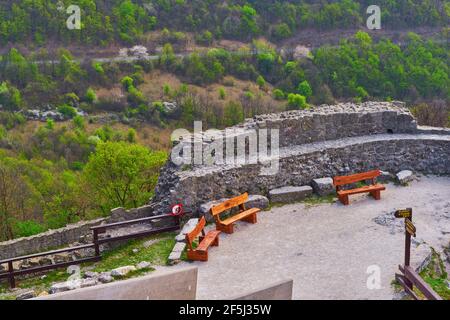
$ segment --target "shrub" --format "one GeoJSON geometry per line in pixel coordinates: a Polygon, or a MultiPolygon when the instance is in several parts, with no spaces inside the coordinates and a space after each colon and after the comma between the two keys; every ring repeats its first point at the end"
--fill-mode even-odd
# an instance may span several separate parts
{"type": "Polygon", "coordinates": [[[292,33],[289,27],[286,23],[282,23],[275,26],[272,32],[272,36],[277,40],[282,40],[288,38],[292,35],[292,33]]]}
{"type": "Polygon", "coordinates": [[[85,121],[83,117],[79,115],[78,115],[74,117],[72,121],[74,125],[77,129],[84,130],[85,126],[85,121]]]}
{"type": "Polygon", "coordinates": [[[128,91],[130,87],[132,87],[134,82],[132,78],[128,76],[124,76],[126,77],[122,78],[121,83],[126,91],[128,91]]]}
{"type": "Polygon", "coordinates": [[[164,96],[170,96],[171,90],[171,89],[170,85],[166,84],[164,84],[163,88],[163,92],[164,96]]]}
{"type": "Polygon", "coordinates": [[[97,99],[97,97],[95,91],[90,87],[89,87],[86,92],[85,98],[87,102],[92,103],[94,103],[97,99]]]}
{"type": "Polygon", "coordinates": [[[266,82],[263,76],[259,75],[256,80],[256,82],[260,88],[263,88],[265,86],[266,82]]]}
{"type": "Polygon", "coordinates": [[[309,98],[313,93],[310,85],[306,79],[305,81],[301,82],[298,87],[298,91],[299,93],[307,98],[309,98]]]}
{"type": "Polygon", "coordinates": [[[305,96],[303,96],[299,94],[294,94],[292,93],[288,95],[288,103],[289,107],[297,109],[303,109],[307,107],[306,99],[305,96]]]}
{"type": "Polygon", "coordinates": [[[285,95],[283,91],[280,89],[276,89],[273,91],[273,95],[274,99],[278,100],[282,100],[285,99],[285,95]]]}
{"type": "Polygon", "coordinates": [[[17,221],[14,225],[13,229],[14,235],[17,238],[22,237],[26,237],[38,234],[43,232],[47,229],[42,225],[32,220],[26,220],[24,221],[17,221]]]}
{"type": "Polygon", "coordinates": [[[57,110],[59,112],[66,117],[70,119],[71,119],[77,115],[76,109],[69,105],[65,104],[60,106],[59,106],[57,110]]]}
{"type": "Polygon", "coordinates": [[[131,143],[135,143],[137,140],[137,133],[135,129],[131,128],[130,127],[127,133],[127,141],[131,143]]]}
{"type": "Polygon", "coordinates": [[[55,126],[55,123],[53,119],[48,118],[46,121],[46,125],[45,127],[49,130],[53,130],[55,126]]]}
{"type": "Polygon", "coordinates": [[[224,88],[219,88],[219,98],[222,100],[224,100],[226,96],[226,93],[224,88]]]}

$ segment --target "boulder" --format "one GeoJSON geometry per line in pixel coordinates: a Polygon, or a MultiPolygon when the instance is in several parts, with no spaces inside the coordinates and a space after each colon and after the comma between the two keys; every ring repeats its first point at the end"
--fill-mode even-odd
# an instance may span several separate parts
{"type": "Polygon", "coordinates": [[[150,263],[146,261],[143,261],[139,263],[136,266],[136,267],[138,270],[143,269],[149,268],[151,267],[151,263],[150,263]]]}
{"type": "Polygon", "coordinates": [[[183,227],[180,233],[175,238],[177,242],[185,241],[185,235],[189,233],[195,228],[198,223],[199,219],[197,218],[192,218],[194,219],[189,219],[188,221],[183,227]]]}
{"type": "Polygon", "coordinates": [[[25,300],[33,298],[36,296],[34,291],[33,290],[29,290],[24,292],[16,296],[16,300],[25,300]]]}
{"type": "Polygon", "coordinates": [[[335,190],[333,183],[333,179],[330,177],[325,177],[323,178],[313,179],[312,182],[312,186],[315,193],[320,196],[324,196],[332,194],[336,191],[335,190]]]}
{"type": "Polygon", "coordinates": [[[39,259],[39,263],[41,266],[45,266],[54,264],[54,262],[52,258],[44,257],[39,259]]]}
{"type": "Polygon", "coordinates": [[[297,187],[293,186],[289,186],[271,190],[269,192],[270,201],[276,203],[290,203],[303,200],[307,197],[311,195],[313,190],[310,186],[301,186],[297,187]]]}
{"type": "Polygon", "coordinates": [[[84,278],[88,279],[89,278],[97,278],[99,274],[96,272],[90,271],[86,271],[84,274],[84,278]]]}
{"type": "Polygon", "coordinates": [[[109,283],[113,281],[114,281],[114,279],[111,275],[110,273],[101,273],[99,277],[98,276],[98,281],[102,283],[109,283]]]}
{"type": "Polygon", "coordinates": [[[181,256],[186,246],[186,243],[182,242],[177,242],[174,247],[168,259],[169,264],[172,265],[179,263],[181,260],[181,256]]]}
{"type": "Polygon", "coordinates": [[[116,277],[121,277],[125,276],[129,273],[136,270],[136,267],[132,266],[124,266],[112,270],[111,272],[111,276],[116,277]]]}
{"type": "Polygon", "coordinates": [[[262,210],[263,210],[269,207],[269,199],[266,197],[262,195],[249,195],[247,202],[246,201],[245,206],[247,209],[254,208],[259,208],[262,210]]]}
{"type": "Polygon", "coordinates": [[[46,291],[42,291],[42,292],[38,294],[38,297],[42,297],[50,295],[48,294],[50,293],[46,291]]]}
{"type": "Polygon", "coordinates": [[[75,289],[80,287],[78,283],[78,281],[64,281],[66,282],[57,283],[53,284],[50,289],[50,293],[53,294],[68,291],[75,289]]]}
{"type": "Polygon", "coordinates": [[[397,182],[401,184],[401,185],[405,185],[412,181],[414,179],[414,175],[412,171],[410,170],[405,170],[401,171],[396,174],[397,182]]]}

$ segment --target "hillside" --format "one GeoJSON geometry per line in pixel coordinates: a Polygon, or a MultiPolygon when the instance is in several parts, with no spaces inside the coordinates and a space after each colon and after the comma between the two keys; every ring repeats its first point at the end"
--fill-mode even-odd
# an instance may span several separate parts
{"type": "Polygon", "coordinates": [[[449,126],[450,93],[448,33],[449,1],[376,1],[382,8],[383,30],[368,31],[365,26],[367,1],[185,1],[181,0],[129,1],[52,1],[2,1],[0,9],[0,178],[4,181],[0,213],[0,240],[29,235],[77,221],[107,214],[111,208],[121,206],[129,208],[144,204],[153,193],[159,171],[171,146],[170,135],[175,128],[191,128],[194,120],[202,120],[205,128],[225,128],[259,114],[307,108],[314,105],[375,100],[404,100],[423,125],[449,126]],[[83,21],[81,30],[68,30],[64,24],[68,16],[63,9],[70,3],[80,5],[83,21]],[[116,171],[109,172],[109,155],[116,161],[116,171]],[[133,170],[126,170],[129,163],[137,165],[133,170]]]}

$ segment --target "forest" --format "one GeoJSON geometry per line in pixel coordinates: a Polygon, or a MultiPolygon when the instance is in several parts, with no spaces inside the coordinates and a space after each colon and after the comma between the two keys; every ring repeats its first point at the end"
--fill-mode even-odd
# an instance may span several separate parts
{"type": "Polygon", "coordinates": [[[219,38],[246,40],[262,35],[276,41],[291,37],[300,28],[311,28],[321,30],[353,28],[365,25],[367,15],[366,10],[369,5],[379,5],[382,9],[382,22],[387,27],[404,28],[421,26],[442,27],[448,26],[450,7],[450,1],[420,0],[422,1],[400,0],[355,1],[351,0],[332,1],[294,0],[287,1],[267,0],[230,0],[226,1],[180,0],[68,0],[61,1],[40,0],[14,0],[0,3],[0,44],[13,43],[33,43],[38,46],[50,41],[56,41],[62,44],[77,42],[86,45],[106,45],[112,41],[131,43],[143,37],[148,30],[165,28],[202,34],[204,39],[219,38]],[[60,22],[68,18],[65,9],[69,5],[80,5],[83,21],[81,30],[73,32],[60,22]]]}
{"type": "Polygon", "coordinates": [[[351,29],[364,26],[368,1],[242,1],[158,0],[150,1],[112,0],[106,1],[78,0],[68,1],[24,0],[0,3],[0,45],[4,48],[0,58],[0,241],[30,235],[82,220],[106,215],[115,207],[131,208],[147,203],[156,184],[159,170],[166,160],[171,129],[182,127],[190,128],[195,120],[202,120],[207,128],[221,128],[234,125],[257,114],[296,109],[345,101],[361,102],[371,100],[404,100],[423,125],[450,126],[450,89],[448,33],[449,1],[373,1],[381,6],[384,25],[398,28],[443,27],[432,40],[410,32],[400,44],[388,38],[374,39],[368,32],[356,31],[351,37],[341,39],[338,45],[323,45],[300,57],[279,50],[278,43],[295,35],[296,30],[307,28],[318,31],[351,29]],[[153,59],[99,61],[94,59],[81,59],[71,52],[68,44],[76,43],[89,49],[113,45],[128,46],[146,42],[150,32],[157,32],[160,50],[153,59]],[[82,7],[83,25],[81,30],[68,30],[62,22],[68,17],[63,8],[70,3],[82,7]],[[195,33],[195,42],[204,49],[180,55],[177,50],[187,33],[195,33]],[[239,40],[242,45],[236,50],[215,46],[220,39],[239,40]],[[58,112],[65,121],[30,117],[37,112],[58,112]],[[58,48],[55,55],[50,48],[58,48]]]}

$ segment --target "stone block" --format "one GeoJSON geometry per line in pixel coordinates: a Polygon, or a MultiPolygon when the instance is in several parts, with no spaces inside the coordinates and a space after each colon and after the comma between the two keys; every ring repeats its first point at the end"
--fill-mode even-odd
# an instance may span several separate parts
{"type": "Polygon", "coordinates": [[[192,218],[194,219],[189,219],[188,221],[183,227],[180,233],[176,236],[176,242],[185,241],[185,238],[186,234],[190,233],[196,226],[198,223],[199,219],[197,218],[192,218]]]}
{"type": "Polygon", "coordinates": [[[314,179],[312,181],[312,186],[315,193],[320,196],[324,196],[335,193],[335,188],[333,184],[333,179],[330,177],[326,177],[322,178],[314,179]]]}
{"type": "Polygon", "coordinates": [[[290,203],[303,200],[312,194],[312,188],[309,186],[301,186],[297,187],[293,186],[281,187],[283,188],[274,189],[269,191],[269,197],[271,202],[276,203],[290,203]]]}
{"type": "Polygon", "coordinates": [[[412,171],[410,170],[405,170],[401,171],[396,174],[397,182],[403,185],[405,185],[414,180],[414,175],[412,171]]]}
{"type": "Polygon", "coordinates": [[[177,242],[174,247],[168,259],[169,264],[172,265],[179,263],[181,260],[181,256],[186,246],[186,243],[182,242],[177,242]]]}
{"type": "Polygon", "coordinates": [[[121,267],[114,269],[111,271],[111,275],[115,277],[121,277],[125,276],[129,273],[136,270],[136,267],[134,266],[125,266],[121,267]]]}

